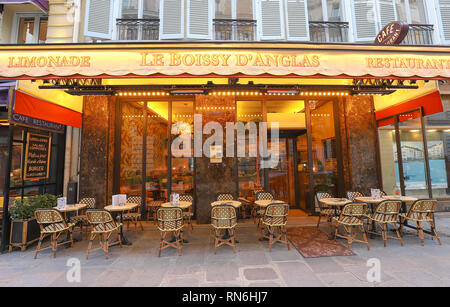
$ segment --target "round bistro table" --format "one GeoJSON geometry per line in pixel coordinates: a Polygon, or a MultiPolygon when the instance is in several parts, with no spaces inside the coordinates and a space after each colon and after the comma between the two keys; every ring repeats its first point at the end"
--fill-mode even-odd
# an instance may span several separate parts
{"type": "Polygon", "coordinates": [[[127,240],[124,236],[123,231],[123,213],[126,211],[132,210],[139,206],[139,204],[131,203],[127,203],[122,205],[117,206],[113,206],[111,205],[104,207],[104,209],[112,213],[119,213],[120,215],[120,221],[121,225],[120,228],[120,232],[122,243],[122,245],[132,245],[132,243],[127,240]]]}

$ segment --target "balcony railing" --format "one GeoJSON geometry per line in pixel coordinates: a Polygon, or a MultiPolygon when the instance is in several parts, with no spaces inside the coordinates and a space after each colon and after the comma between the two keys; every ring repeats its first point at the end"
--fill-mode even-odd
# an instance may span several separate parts
{"type": "Polygon", "coordinates": [[[310,41],[314,42],[325,43],[333,43],[348,42],[348,36],[349,22],[340,22],[318,21],[309,21],[310,35],[310,41]]]}
{"type": "Polygon", "coordinates": [[[116,19],[117,33],[117,40],[159,40],[159,27],[160,23],[159,19],[116,19]]]}
{"type": "Polygon", "coordinates": [[[433,25],[423,24],[410,24],[409,26],[409,30],[408,34],[402,44],[407,45],[433,45],[433,37],[434,27],[433,25]]]}
{"type": "Polygon", "coordinates": [[[214,40],[222,40],[245,41],[252,41],[256,40],[256,20],[246,20],[224,19],[213,19],[214,27],[214,40]]]}

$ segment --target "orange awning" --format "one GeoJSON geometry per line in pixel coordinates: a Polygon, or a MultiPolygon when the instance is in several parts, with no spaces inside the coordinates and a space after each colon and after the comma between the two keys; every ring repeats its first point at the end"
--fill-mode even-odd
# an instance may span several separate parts
{"type": "Polygon", "coordinates": [[[59,124],[80,128],[82,116],[81,113],[72,110],[32,96],[20,91],[16,91],[14,111],[19,114],[59,124]]]}
{"type": "MultiPolygon", "coordinates": [[[[424,116],[426,116],[438,113],[443,112],[443,107],[441,97],[439,91],[434,92],[388,108],[383,110],[378,111],[375,113],[379,128],[380,127],[393,124],[394,122],[393,116],[399,114],[407,113],[407,112],[418,109],[422,107],[424,112],[424,116]]],[[[402,121],[414,118],[416,113],[414,112],[407,114],[403,119],[399,120],[402,121]]]]}

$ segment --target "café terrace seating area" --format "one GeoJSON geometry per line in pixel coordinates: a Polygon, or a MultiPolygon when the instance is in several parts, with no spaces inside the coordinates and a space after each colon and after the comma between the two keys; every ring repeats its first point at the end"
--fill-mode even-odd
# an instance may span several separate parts
{"type": "Polygon", "coordinates": [[[298,220],[303,218],[291,212],[289,204],[284,201],[275,199],[271,193],[262,189],[255,189],[253,197],[243,197],[235,198],[231,192],[217,192],[215,201],[211,203],[211,225],[196,225],[193,211],[194,199],[190,194],[171,194],[170,201],[162,200],[152,202],[146,206],[140,196],[114,195],[111,204],[101,209],[97,208],[95,198],[84,198],[74,205],[59,203],[57,207],[48,209],[38,209],[35,214],[41,233],[34,255],[35,259],[46,257],[44,250],[51,249],[53,258],[57,257],[58,250],[75,246],[84,240],[88,240],[85,258],[88,259],[102,250],[106,259],[113,254],[120,253],[129,246],[133,245],[133,240],[127,237],[136,238],[148,231],[159,232],[159,238],[153,242],[156,247],[155,257],[159,258],[170,250],[176,250],[177,255],[181,257],[186,249],[196,249],[196,244],[190,244],[200,229],[209,229],[209,240],[214,254],[218,255],[226,250],[232,250],[235,254],[238,247],[243,248],[248,241],[240,241],[240,229],[244,229],[247,234],[251,230],[253,238],[264,245],[269,253],[290,250],[293,245],[305,258],[327,256],[326,251],[314,250],[323,247],[334,251],[328,256],[353,255],[352,247],[357,245],[365,246],[370,255],[371,245],[381,243],[387,251],[395,243],[406,249],[414,241],[419,247],[428,244],[442,244],[435,222],[435,213],[436,201],[431,199],[420,199],[396,195],[388,195],[379,189],[372,189],[369,197],[358,191],[348,191],[345,198],[338,198],[328,192],[322,191],[315,192],[315,199],[317,216],[303,217],[308,220],[314,219],[315,227],[298,227],[298,220]],[[405,236],[418,238],[417,240],[405,242],[405,236]]]}

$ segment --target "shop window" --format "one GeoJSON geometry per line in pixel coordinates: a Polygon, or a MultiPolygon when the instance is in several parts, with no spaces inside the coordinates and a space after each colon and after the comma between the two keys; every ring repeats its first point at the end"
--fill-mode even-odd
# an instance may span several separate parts
{"type": "Polygon", "coordinates": [[[378,135],[380,150],[381,169],[383,186],[383,190],[389,195],[394,195],[396,191],[400,191],[400,186],[399,173],[397,153],[397,147],[395,129],[395,125],[389,125],[378,128],[378,135]]]}
{"type": "Polygon", "coordinates": [[[41,44],[46,42],[47,36],[47,32],[48,18],[40,14],[18,14],[16,21],[16,34],[13,38],[13,43],[22,44],[34,44],[38,43],[41,44]]]}
{"type": "MultiPolygon", "coordinates": [[[[263,189],[264,176],[263,171],[260,167],[260,159],[258,153],[258,146],[259,136],[256,140],[250,137],[248,129],[245,132],[245,157],[238,157],[238,169],[239,191],[239,196],[253,198],[255,194],[255,190],[263,189]],[[256,152],[256,156],[252,156],[250,152],[256,152]]],[[[263,118],[261,101],[237,101],[237,121],[246,125],[252,122],[258,128],[263,118]]]]}
{"type": "Polygon", "coordinates": [[[194,169],[193,146],[193,116],[194,114],[193,101],[172,101],[172,117],[171,138],[172,142],[177,142],[172,147],[172,192],[189,194],[193,195],[194,189],[194,169]],[[178,143],[178,147],[174,146],[178,143]]]}
{"type": "Polygon", "coordinates": [[[446,111],[436,114],[426,116],[424,120],[426,129],[427,143],[431,177],[432,193],[434,198],[446,198],[450,197],[450,118],[450,113],[445,99],[442,100],[446,111]]]}

